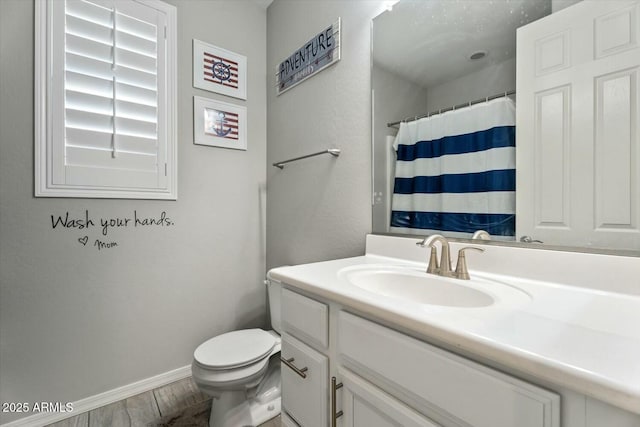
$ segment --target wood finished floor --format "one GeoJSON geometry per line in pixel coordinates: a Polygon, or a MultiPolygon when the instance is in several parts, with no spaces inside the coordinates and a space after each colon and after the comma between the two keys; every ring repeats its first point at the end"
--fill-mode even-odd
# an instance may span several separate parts
{"type": "MultiPolygon", "coordinates": [[[[207,427],[210,411],[210,399],[198,390],[190,377],[157,389],[131,397],[127,399],[51,424],[45,427],[136,427],[140,426],[153,427],[207,427]]],[[[280,427],[282,423],[279,416],[258,427],[280,427]]]]}

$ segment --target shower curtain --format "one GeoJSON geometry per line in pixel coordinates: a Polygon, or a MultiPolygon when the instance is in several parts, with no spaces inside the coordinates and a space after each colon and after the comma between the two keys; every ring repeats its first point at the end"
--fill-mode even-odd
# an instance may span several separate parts
{"type": "Polygon", "coordinates": [[[467,237],[476,230],[482,229],[494,236],[515,236],[515,103],[506,97],[406,123],[401,123],[394,145],[397,154],[390,228],[390,232],[427,234],[445,232],[448,236],[467,237]]]}

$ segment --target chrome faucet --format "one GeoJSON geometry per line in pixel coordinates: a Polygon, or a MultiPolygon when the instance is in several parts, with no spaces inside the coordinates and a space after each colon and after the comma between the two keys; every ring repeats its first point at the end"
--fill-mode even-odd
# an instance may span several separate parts
{"type": "Polygon", "coordinates": [[[447,277],[453,277],[453,273],[451,268],[449,243],[445,237],[439,234],[434,234],[424,239],[422,242],[417,242],[416,245],[423,247],[430,247],[431,249],[428,267],[426,272],[429,273],[436,274],[447,277]],[[436,241],[441,243],[441,254],[440,261],[438,264],[437,251],[435,245],[436,241]]]}
{"type": "Polygon", "coordinates": [[[487,231],[483,230],[478,230],[473,234],[472,239],[473,240],[491,240],[491,236],[490,235],[487,231]]]}
{"type": "Polygon", "coordinates": [[[435,234],[426,238],[422,241],[416,243],[417,246],[424,247],[431,247],[427,273],[435,274],[446,277],[451,277],[463,280],[469,280],[470,278],[466,263],[465,251],[469,249],[484,252],[484,249],[476,247],[464,247],[459,250],[457,262],[455,271],[452,271],[451,265],[449,244],[446,238],[439,234],[435,234]],[[441,243],[441,256],[439,264],[435,245],[436,241],[441,243]]]}

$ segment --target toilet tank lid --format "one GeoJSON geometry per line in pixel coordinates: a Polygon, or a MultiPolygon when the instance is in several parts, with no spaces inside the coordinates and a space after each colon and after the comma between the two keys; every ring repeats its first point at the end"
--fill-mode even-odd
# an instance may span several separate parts
{"type": "Polygon", "coordinates": [[[229,332],[215,337],[208,340],[199,346],[194,353],[194,358],[197,363],[204,367],[211,369],[226,369],[240,367],[253,363],[262,359],[272,352],[277,340],[273,335],[261,329],[246,329],[229,332]]]}

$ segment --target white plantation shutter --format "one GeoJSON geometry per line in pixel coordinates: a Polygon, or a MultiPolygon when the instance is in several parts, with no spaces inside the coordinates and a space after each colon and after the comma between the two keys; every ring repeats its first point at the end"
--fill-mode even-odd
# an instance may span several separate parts
{"type": "Polygon", "coordinates": [[[165,34],[174,34],[175,17],[153,6],[164,5],[160,2],[125,0],[42,0],[46,5],[52,47],[47,54],[52,79],[48,82],[47,117],[48,170],[40,175],[39,184],[46,182],[46,188],[37,195],[107,197],[175,198],[175,112],[166,106],[176,104],[171,100],[176,84],[169,79],[172,68],[168,62],[168,56],[175,62],[175,53],[167,49],[176,44],[166,40],[165,34]]]}

